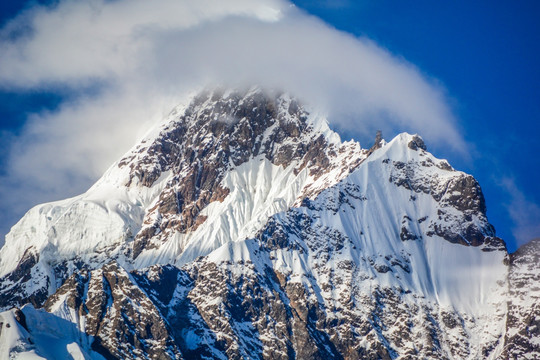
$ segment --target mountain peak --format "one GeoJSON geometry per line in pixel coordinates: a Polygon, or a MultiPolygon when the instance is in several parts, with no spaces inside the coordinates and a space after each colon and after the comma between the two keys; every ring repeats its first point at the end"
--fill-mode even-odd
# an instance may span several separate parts
{"type": "Polygon", "coordinates": [[[321,136],[321,141],[326,145],[334,146],[338,144],[335,134],[330,131],[324,118],[310,114],[298,100],[285,93],[265,91],[260,88],[255,87],[248,90],[206,90],[195,96],[184,112],[171,114],[170,121],[155,138],[146,140],[120,161],[119,167],[129,166],[131,170],[128,186],[134,181],[148,187],[154,183],[162,172],[178,167],[180,162],[198,160],[215,162],[215,166],[238,166],[255,156],[263,155],[277,165],[285,165],[302,157],[306,151],[306,144],[321,136]],[[191,150],[197,148],[197,152],[191,150]]]}
{"type": "MultiPolygon", "coordinates": [[[[341,144],[338,136],[329,129],[325,119],[311,113],[296,99],[288,94],[264,91],[259,88],[253,88],[246,91],[228,90],[205,91],[195,97],[183,113],[175,115],[156,137],[138,147],[119,162],[119,168],[129,168],[130,174],[127,186],[134,184],[150,187],[165,173],[169,172],[169,178],[161,189],[158,203],[146,213],[142,229],[135,239],[132,256],[137,259],[143,250],[157,247],[175,233],[183,234],[193,232],[209,217],[201,212],[212,202],[223,202],[233,189],[233,185],[222,187],[223,183],[230,172],[255,159],[269,163],[269,168],[276,167],[290,174],[292,183],[300,181],[296,190],[288,195],[286,203],[294,202],[299,195],[314,196],[320,190],[344,177],[361,162],[365,155],[357,143],[341,144]],[[328,175],[335,170],[339,170],[339,174],[328,175]]],[[[218,244],[230,241],[229,236],[225,236],[218,244]]],[[[268,188],[265,192],[279,191],[268,188]]]]}
{"type": "MultiPolygon", "coordinates": [[[[306,197],[315,197],[320,191],[342,180],[363,161],[368,154],[355,142],[341,143],[338,135],[329,129],[325,118],[307,109],[295,98],[282,92],[266,91],[256,87],[246,90],[206,90],[195,96],[189,105],[177,108],[170,114],[168,120],[144,139],[106,172],[104,176],[85,194],[59,202],[41,205],[31,210],[8,235],[0,257],[0,275],[26,270],[36,266],[43,268],[41,287],[58,286],[50,276],[51,268],[61,264],[69,274],[82,263],[98,266],[113,258],[127,268],[139,268],[157,263],[183,263],[210,252],[225,243],[253,236],[270,216],[286,209],[306,197]],[[31,247],[37,258],[27,267],[23,254],[31,247]]],[[[60,283],[65,274],[64,270],[55,275],[60,283]]]]}
{"type": "Polygon", "coordinates": [[[286,93],[253,87],[245,90],[210,89],[197,94],[188,105],[176,107],[168,118],[113,166],[91,189],[77,197],[34,207],[13,228],[0,252],[0,308],[31,303],[47,311],[36,311],[28,304],[19,311],[28,319],[24,327],[12,310],[0,315],[20,331],[18,341],[26,349],[38,349],[46,335],[39,326],[45,320],[60,335],[66,322],[71,330],[68,342],[76,344],[81,352],[97,352],[108,358],[174,357],[181,358],[246,358],[258,353],[271,358],[397,358],[403,355],[424,358],[495,358],[505,351],[504,344],[522,343],[525,336],[505,337],[504,329],[521,329],[531,315],[505,325],[507,313],[516,317],[523,306],[507,307],[509,286],[529,277],[530,257],[509,258],[503,243],[487,220],[483,195],[477,180],[429,153],[421,136],[401,133],[387,143],[378,132],[374,146],[367,150],[354,141],[344,142],[329,128],[325,118],[286,93]]]}

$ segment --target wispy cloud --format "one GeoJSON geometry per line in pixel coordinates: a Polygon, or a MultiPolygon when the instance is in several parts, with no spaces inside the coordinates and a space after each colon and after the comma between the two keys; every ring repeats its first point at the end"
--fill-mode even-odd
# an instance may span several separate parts
{"type": "Polygon", "coordinates": [[[514,179],[507,177],[502,179],[501,184],[510,196],[510,200],[505,206],[514,225],[512,229],[512,233],[518,244],[518,245],[522,245],[534,238],[540,237],[540,207],[534,202],[529,200],[521,190],[517,186],[514,179]]]}
{"type": "Polygon", "coordinates": [[[412,65],[395,57],[368,39],[355,37],[338,31],[297,9],[290,2],[278,0],[183,0],[158,0],[150,2],[143,0],[99,0],[77,1],[61,0],[52,7],[36,6],[28,9],[0,30],[0,87],[20,91],[53,90],[74,91],[99,83],[99,91],[81,95],[62,104],[57,111],[30,116],[20,135],[6,142],[9,154],[0,192],[0,210],[4,213],[29,206],[34,203],[82,191],[135,142],[140,133],[183,99],[185,92],[211,84],[242,86],[249,84],[285,89],[326,111],[335,124],[362,134],[374,133],[375,129],[418,132],[432,141],[459,149],[464,145],[442,90],[412,65]]]}

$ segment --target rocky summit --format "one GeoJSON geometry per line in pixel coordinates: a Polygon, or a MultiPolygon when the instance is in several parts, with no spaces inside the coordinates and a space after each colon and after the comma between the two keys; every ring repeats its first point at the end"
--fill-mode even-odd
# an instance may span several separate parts
{"type": "Polygon", "coordinates": [[[539,241],[534,241],[510,255],[487,218],[484,196],[477,180],[429,153],[421,137],[404,133],[387,142],[378,134],[372,147],[363,148],[355,141],[344,142],[329,128],[325,117],[287,93],[252,88],[248,90],[206,90],[193,97],[187,105],[178,106],[85,193],[77,197],[34,207],[13,227],[0,254],[0,358],[157,359],[540,359],[540,294],[539,241]]]}

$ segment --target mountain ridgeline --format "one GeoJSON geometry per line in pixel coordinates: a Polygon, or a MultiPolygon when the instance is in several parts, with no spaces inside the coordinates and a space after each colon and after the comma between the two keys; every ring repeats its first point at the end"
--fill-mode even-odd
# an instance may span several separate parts
{"type": "Polygon", "coordinates": [[[6,358],[149,359],[529,359],[540,358],[540,287],[539,242],[535,240],[510,256],[488,221],[483,193],[476,180],[429,153],[421,137],[404,133],[387,142],[379,135],[371,148],[364,149],[354,141],[344,142],[329,128],[326,119],[288,94],[254,88],[247,90],[216,90],[200,92],[188,105],[177,107],[82,196],[33,207],[11,230],[0,253],[0,354],[6,358]]]}

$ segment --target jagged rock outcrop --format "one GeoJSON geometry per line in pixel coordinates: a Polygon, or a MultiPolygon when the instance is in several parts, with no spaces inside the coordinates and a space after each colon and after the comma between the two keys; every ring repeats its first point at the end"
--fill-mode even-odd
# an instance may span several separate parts
{"type": "Polygon", "coordinates": [[[170,335],[169,327],[159,311],[143,290],[139,288],[126,271],[115,263],[110,263],[100,268],[90,272],[85,270],[74,274],[48,299],[44,306],[46,311],[62,316],[68,315],[70,320],[79,325],[81,332],[90,339],[90,348],[100,354],[107,359],[182,359],[181,353],[170,335]]]}
{"type": "Polygon", "coordinates": [[[506,324],[505,349],[502,359],[532,359],[540,357],[540,239],[535,239],[520,247],[515,253],[511,254],[510,259],[508,308],[508,312],[506,324]]]}

